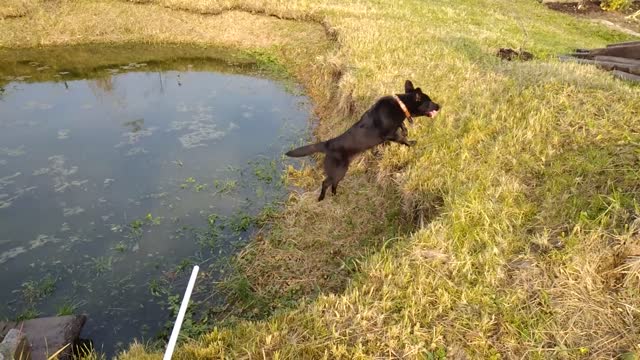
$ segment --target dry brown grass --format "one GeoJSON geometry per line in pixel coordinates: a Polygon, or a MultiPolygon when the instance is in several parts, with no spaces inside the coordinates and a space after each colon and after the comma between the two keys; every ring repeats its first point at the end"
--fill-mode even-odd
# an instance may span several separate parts
{"type": "MultiPolygon", "coordinates": [[[[367,166],[372,164],[364,161],[352,169],[353,180],[340,189],[339,195],[318,203],[316,192],[292,193],[283,212],[271,220],[267,232],[258,234],[256,238],[238,257],[238,267],[260,297],[274,300],[279,297],[296,298],[312,296],[322,292],[343,292],[348,281],[358,269],[362,260],[374,249],[380,248],[383,244],[396,236],[401,236],[407,224],[403,223],[399,200],[394,188],[376,185],[371,173],[365,174],[367,166]]],[[[322,181],[316,171],[315,175],[303,175],[305,182],[313,178],[308,187],[313,189],[322,181]]]]}
{"type": "Polygon", "coordinates": [[[40,4],[40,0],[4,0],[0,5],[0,20],[27,16],[30,12],[40,4]]]}
{"type": "MultiPolygon", "coordinates": [[[[307,38],[309,30],[308,25],[292,21],[283,26],[283,22],[266,17],[254,16],[245,12],[226,12],[217,17],[201,16],[193,13],[173,11],[162,6],[150,5],[141,6],[134,4],[122,3],[115,6],[110,2],[82,2],[62,1],[53,3],[46,3],[32,11],[29,20],[29,28],[27,32],[22,21],[7,21],[2,27],[3,32],[0,36],[0,47],[25,47],[95,43],[181,43],[203,45],[215,44],[242,49],[265,48],[273,46],[287,46],[307,38]]],[[[322,39],[322,29],[318,28],[320,32],[317,38],[322,39]]]]}

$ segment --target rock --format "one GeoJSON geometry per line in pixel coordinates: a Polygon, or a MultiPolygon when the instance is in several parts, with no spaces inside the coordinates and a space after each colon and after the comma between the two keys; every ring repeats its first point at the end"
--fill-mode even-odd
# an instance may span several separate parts
{"type": "Polygon", "coordinates": [[[86,321],[86,315],[49,317],[33,319],[15,323],[0,323],[0,336],[5,332],[5,340],[17,329],[21,329],[31,347],[29,360],[46,360],[60,349],[64,348],[64,350],[58,354],[57,358],[62,360],[71,358],[73,348],[78,340],[81,330],[86,321]]]}
{"type": "Polygon", "coordinates": [[[4,339],[0,345],[0,360],[32,360],[31,354],[30,345],[25,333],[22,332],[16,329],[10,329],[5,336],[4,339]]]}
{"type": "Polygon", "coordinates": [[[30,341],[32,346],[32,354],[33,360],[43,360],[65,346],[69,345],[63,352],[59,354],[59,359],[66,359],[71,357],[72,350],[74,342],[78,339],[80,332],[86,321],[86,315],[68,316],[40,318],[27,321],[24,322],[23,329],[30,341]]]}

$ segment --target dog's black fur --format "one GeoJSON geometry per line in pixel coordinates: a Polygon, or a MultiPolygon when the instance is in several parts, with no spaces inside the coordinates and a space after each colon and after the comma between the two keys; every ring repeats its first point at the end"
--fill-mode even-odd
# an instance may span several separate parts
{"type": "MultiPolygon", "coordinates": [[[[333,194],[336,194],[338,184],[346,174],[350,163],[356,155],[379,144],[389,141],[396,142],[408,146],[413,146],[416,142],[406,139],[407,131],[403,123],[406,117],[402,109],[392,96],[381,97],[370,109],[363,114],[360,120],[340,136],[323,142],[305,146],[290,151],[285,154],[291,157],[301,157],[310,155],[321,151],[325,154],[324,167],[326,177],[322,184],[322,188],[318,201],[324,200],[327,188],[331,185],[333,194]]],[[[407,108],[412,116],[426,116],[431,117],[435,116],[440,108],[438,104],[432,101],[428,95],[424,94],[420,88],[414,88],[412,82],[408,80],[405,83],[405,93],[397,95],[407,108]]]]}

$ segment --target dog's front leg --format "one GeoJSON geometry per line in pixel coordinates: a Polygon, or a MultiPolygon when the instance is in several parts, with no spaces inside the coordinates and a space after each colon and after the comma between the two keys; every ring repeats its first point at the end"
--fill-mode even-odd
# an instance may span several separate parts
{"type": "Polygon", "coordinates": [[[408,140],[406,136],[407,134],[406,128],[402,125],[402,126],[398,128],[395,132],[385,138],[385,140],[386,140],[402,144],[409,147],[413,146],[417,143],[416,142],[415,140],[408,140]]]}
{"type": "Polygon", "coordinates": [[[405,137],[405,139],[408,135],[408,130],[405,126],[403,121],[400,125],[401,135],[405,137]]]}

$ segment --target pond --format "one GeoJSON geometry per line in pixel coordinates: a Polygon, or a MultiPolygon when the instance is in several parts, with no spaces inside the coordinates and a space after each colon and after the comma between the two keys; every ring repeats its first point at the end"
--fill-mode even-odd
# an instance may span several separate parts
{"type": "MultiPolygon", "coordinates": [[[[284,198],[285,189],[282,183],[283,152],[305,135],[311,114],[310,101],[291,85],[271,79],[250,63],[232,64],[201,55],[157,61],[146,52],[134,61],[111,60],[97,66],[52,63],[60,57],[33,54],[15,58],[10,65],[1,66],[0,83],[0,273],[0,303],[9,305],[0,311],[0,318],[13,319],[71,313],[86,313],[89,319],[81,336],[92,339],[97,349],[109,355],[134,339],[151,339],[173,319],[168,309],[167,295],[182,293],[193,264],[200,264],[210,271],[219,267],[244,244],[252,228],[253,218],[266,206],[284,198]]],[[[64,53],[73,60],[73,49],[64,53]]]]}

